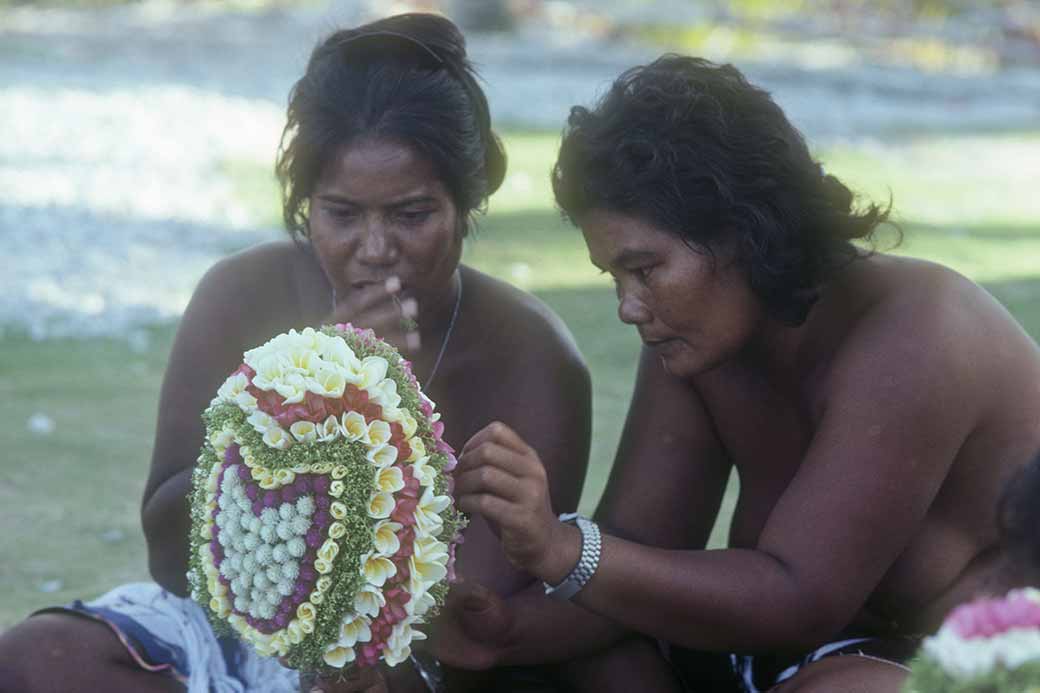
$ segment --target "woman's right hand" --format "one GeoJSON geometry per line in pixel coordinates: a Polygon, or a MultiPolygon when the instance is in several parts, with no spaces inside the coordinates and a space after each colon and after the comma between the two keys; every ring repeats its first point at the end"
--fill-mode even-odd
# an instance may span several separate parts
{"type": "Polygon", "coordinates": [[[372,329],[379,338],[389,342],[403,352],[414,354],[421,346],[419,326],[416,320],[420,311],[416,298],[401,295],[401,281],[396,277],[389,277],[385,282],[368,284],[335,295],[335,305],[330,316],[325,322],[334,324],[349,323],[358,328],[372,329]]]}

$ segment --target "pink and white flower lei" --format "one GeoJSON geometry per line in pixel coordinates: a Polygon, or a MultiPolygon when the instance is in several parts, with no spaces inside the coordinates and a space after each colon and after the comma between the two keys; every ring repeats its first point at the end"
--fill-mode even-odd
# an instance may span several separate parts
{"type": "Polygon", "coordinates": [[[243,364],[225,381],[206,413],[207,439],[193,477],[191,595],[207,608],[214,620],[228,625],[262,654],[283,656],[299,668],[313,669],[376,665],[381,659],[392,666],[408,658],[412,641],[426,637],[414,627],[424,623],[454,577],[454,554],[464,522],[451,501],[451,472],[457,464],[432,401],[422,393],[408,363],[370,331],[341,325],[321,330],[290,331],[245,354],[243,364]]]}

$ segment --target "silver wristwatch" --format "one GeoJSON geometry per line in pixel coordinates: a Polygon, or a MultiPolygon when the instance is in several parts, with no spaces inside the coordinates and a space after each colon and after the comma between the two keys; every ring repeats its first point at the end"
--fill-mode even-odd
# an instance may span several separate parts
{"type": "Polygon", "coordinates": [[[560,521],[566,523],[575,523],[581,532],[582,538],[581,554],[578,563],[566,578],[557,585],[550,585],[544,582],[545,594],[553,598],[566,601],[574,597],[589,581],[597,569],[601,554],[602,539],[598,526],[590,520],[576,513],[566,513],[559,516],[560,521]]]}

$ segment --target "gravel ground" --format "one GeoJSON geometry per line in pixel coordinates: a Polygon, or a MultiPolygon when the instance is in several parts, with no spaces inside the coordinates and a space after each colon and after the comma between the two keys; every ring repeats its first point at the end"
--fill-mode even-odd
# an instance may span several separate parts
{"type": "MultiPolygon", "coordinates": [[[[187,11],[155,3],[94,12],[19,10],[0,13],[0,234],[5,254],[0,283],[0,330],[25,331],[39,339],[72,334],[117,335],[140,341],[141,326],[177,318],[203,270],[228,251],[277,235],[278,230],[259,228],[253,211],[241,205],[223,168],[228,161],[270,166],[283,121],[285,97],[315,40],[338,24],[353,24],[369,14],[361,0],[291,10],[245,13],[187,11]]],[[[770,90],[811,139],[875,137],[894,130],[922,131],[1036,127],[1040,119],[1040,71],[1023,69],[1003,71],[983,78],[925,74],[913,70],[863,66],[823,69],[776,62],[744,65],[750,77],[770,90]]],[[[623,68],[651,59],[654,53],[539,24],[523,26],[512,36],[472,36],[469,48],[488,83],[489,98],[498,123],[557,129],[571,104],[591,101],[623,68]]]]}

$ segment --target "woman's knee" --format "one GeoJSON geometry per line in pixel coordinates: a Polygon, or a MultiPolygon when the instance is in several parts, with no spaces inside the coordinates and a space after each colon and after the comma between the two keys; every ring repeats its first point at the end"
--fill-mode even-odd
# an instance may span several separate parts
{"type": "MultiPolygon", "coordinates": [[[[95,690],[106,690],[104,684],[127,678],[135,666],[128,653],[112,631],[100,623],[70,614],[49,613],[32,616],[0,636],[0,693],[21,693],[77,690],[77,684],[83,684],[82,688],[93,685],[95,690]]],[[[157,681],[157,690],[167,689],[167,680],[157,681]]]]}

